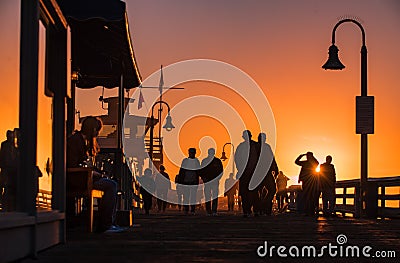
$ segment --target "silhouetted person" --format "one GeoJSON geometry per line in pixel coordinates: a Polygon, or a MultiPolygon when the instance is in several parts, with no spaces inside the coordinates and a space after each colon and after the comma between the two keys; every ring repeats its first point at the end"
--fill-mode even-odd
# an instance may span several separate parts
{"type": "MultiPolygon", "coordinates": [[[[82,121],[81,131],[75,131],[67,140],[67,168],[75,168],[84,166],[96,168],[94,166],[95,158],[100,149],[97,143],[97,138],[103,126],[102,121],[98,118],[92,116],[88,116],[82,121]]],[[[114,223],[116,212],[117,188],[117,183],[114,181],[105,177],[95,170],[93,173],[93,189],[99,190],[105,192],[99,204],[99,223],[97,227],[97,232],[119,232],[124,229],[115,226],[114,223]]],[[[74,209],[74,200],[68,199],[67,202],[67,213],[73,214],[74,209]]]]}
{"type": "Polygon", "coordinates": [[[299,182],[302,182],[303,195],[305,208],[306,215],[314,215],[318,204],[318,196],[317,198],[318,190],[318,179],[316,173],[316,169],[319,163],[314,156],[312,152],[306,152],[308,153],[299,155],[295,161],[297,165],[301,166],[301,170],[299,176],[299,182]],[[307,160],[300,161],[305,155],[307,160]]]}
{"type": "Polygon", "coordinates": [[[249,190],[249,184],[258,161],[258,147],[256,142],[251,139],[252,135],[249,130],[244,130],[242,136],[244,142],[240,143],[237,148],[235,155],[235,161],[238,171],[237,175],[239,180],[239,194],[242,199],[242,206],[244,217],[249,217],[252,213],[252,209],[257,193],[257,188],[249,190]]]}
{"type": "Polygon", "coordinates": [[[161,211],[165,212],[167,204],[167,200],[168,190],[171,189],[171,184],[170,179],[168,173],[165,172],[165,167],[162,165],[160,165],[160,169],[159,173],[157,173],[155,180],[157,196],[157,205],[159,213],[161,211]]]}
{"type": "Polygon", "coordinates": [[[1,200],[2,208],[6,211],[14,211],[16,208],[17,177],[19,152],[16,143],[15,132],[8,130],[6,134],[7,139],[1,143],[0,154],[0,166],[1,170],[0,177],[0,188],[1,200]]]}
{"type": "Polygon", "coordinates": [[[178,173],[175,177],[176,190],[177,196],[178,209],[180,212],[183,204],[183,176],[182,176],[179,174],[178,173]]]}
{"type": "Polygon", "coordinates": [[[236,180],[233,177],[234,173],[230,173],[228,178],[225,181],[225,186],[224,190],[225,194],[224,194],[228,199],[228,211],[234,211],[234,200],[236,192],[238,188],[238,184],[236,180]]]}
{"type": "Polygon", "coordinates": [[[201,165],[201,169],[200,173],[204,184],[204,193],[205,199],[206,211],[208,215],[216,215],[217,213],[218,200],[219,190],[219,181],[222,176],[223,172],[223,166],[221,160],[215,156],[215,149],[211,147],[208,151],[208,156],[202,160],[201,165]]]}
{"type": "Polygon", "coordinates": [[[277,191],[276,196],[278,205],[278,209],[279,211],[283,211],[285,200],[288,202],[287,187],[287,181],[291,179],[284,175],[282,171],[279,171],[278,175],[276,179],[277,191]]]}
{"type": "Polygon", "coordinates": [[[334,210],[336,202],[335,190],[336,176],[335,168],[333,164],[331,163],[332,161],[332,157],[328,155],[327,157],[326,155],[326,162],[320,165],[320,180],[322,193],[323,207],[323,211],[324,215],[328,216],[334,214],[334,210]]]}
{"type": "Polygon", "coordinates": [[[138,178],[139,182],[141,186],[140,188],[140,192],[142,195],[143,202],[143,206],[145,210],[145,214],[148,215],[153,203],[152,204],[152,199],[153,195],[155,192],[156,187],[152,174],[152,170],[148,168],[144,170],[144,174],[143,176],[138,178]]]}
{"type": "Polygon", "coordinates": [[[183,191],[183,200],[184,204],[185,214],[188,214],[189,210],[190,205],[190,213],[195,214],[196,201],[196,197],[198,188],[199,180],[199,175],[200,164],[199,160],[195,157],[196,153],[196,148],[189,148],[188,153],[188,158],[184,158],[181,165],[179,173],[182,177],[184,186],[183,191]]]}
{"type": "Polygon", "coordinates": [[[256,213],[268,215],[272,214],[273,199],[276,192],[276,186],[275,179],[278,174],[279,170],[274,156],[270,145],[266,143],[266,133],[260,133],[258,137],[258,151],[259,155],[257,169],[256,167],[255,174],[256,178],[262,178],[261,182],[257,188],[258,190],[258,197],[256,200],[256,213]]]}

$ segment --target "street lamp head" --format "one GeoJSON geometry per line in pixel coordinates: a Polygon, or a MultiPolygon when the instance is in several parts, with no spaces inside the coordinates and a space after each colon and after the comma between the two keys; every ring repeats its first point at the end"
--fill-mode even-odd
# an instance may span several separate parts
{"type": "Polygon", "coordinates": [[[169,113],[168,112],[168,116],[166,118],[166,124],[162,127],[164,128],[168,131],[170,131],[174,128],[176,127],[172,124],[172,119],[169,113]]]}
{"type": "Polygon", "coordinates": [[[341,70],[346,67],[341,63],[340,59],[339,61],[338,53],[339,49],[333,44],[329,47],[329,56],[327,62],[321,67],[326,70],[328,69],[333,70],[341,70]]]}
{"type": "Polygon", "coordinates": [[[222,155],[220,159],[223,161],[227,160],[228,158],[227,159],[226,154],[223,150],[222,155]]]}

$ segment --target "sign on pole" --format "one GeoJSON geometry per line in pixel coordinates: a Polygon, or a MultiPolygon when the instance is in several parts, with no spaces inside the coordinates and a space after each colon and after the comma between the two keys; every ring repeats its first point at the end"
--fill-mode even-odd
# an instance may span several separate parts
{"type": "Polygon", "coordinates": [[[373,134],[374,132],[374,96],[356,96],[356,134],[373,134]]]}

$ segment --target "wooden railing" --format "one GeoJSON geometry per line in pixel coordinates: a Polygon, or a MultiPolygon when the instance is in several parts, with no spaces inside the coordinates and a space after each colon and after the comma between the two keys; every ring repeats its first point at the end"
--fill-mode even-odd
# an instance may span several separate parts
{"type": "Polygon", "coordinates": [[[288,194],[288,204],[289,202],[288,208],[292,211],[296,211],[294,210],[300,211],[304,209],[304,208],[301,201],[299,199],[299,193],[301,190],[301,185],[292,185],[287,188],[288,194]]]}
{"type": "MultiPolygon", "coordinates": [[[[362,205],[361,200],[360,179],[336,181],[336,205],[335,210],[343,215],[350,214],[355,217],[366,216],[372,218],[400,218],[400,192],[397,194],[388,194],[387,191],[388,187],[396,187],[400,190],[400,176],[395,177],[373,178],[368,178],[367,189],[367,194],[364,199],[362,205]],[[394,207],[387,207],[387,201],[398,201],[398,204],[394,207]],[[359,214],[362,210],[362,215],[359,214]],[[361,205],[363,209],[361,210],[361,205]]],[[[293,185],[288,188],[289,198],[289,209],[294,210],[302,210],[304,202],[301,199],[301,185],[293,185]]]]}
{"type": "Polygon", "coordinates": [[[355,218],[360,216],[359,212],[360,210],[359,208],[361,204],[360,193],[360,180],[356,179],[354,180],[344,180],[336,182],[336,202],[335,211],[340,213],[344,216],[347,214],[352,214],[355,218]]]}
{"type": "Polygon", "coordinates": [[[371,189],[376,189],[374,194],[376,195],[377,210],[376,213],[378,217],[385,218],[400,218],[400,193],[398,190],[398,194],[388,194],[387,191],[389,187],[395,187],[400,188],[400,176],[395,177],[375,178],[371,178],[368,180],[371,189]],[[387,207],[386,201],[398,201],[397,207],[387,207]]]}
{"type": "Polygon", "coordinates": [[[51,206],[52,192],[47,190],[39,189],[36,199],[36,204],[37,208],[46,209],[51,209],[51,206]]]}

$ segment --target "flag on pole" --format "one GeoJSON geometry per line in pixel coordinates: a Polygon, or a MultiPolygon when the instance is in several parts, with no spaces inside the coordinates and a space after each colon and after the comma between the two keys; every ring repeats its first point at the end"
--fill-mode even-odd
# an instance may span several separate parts
{"type": "Polygon", "coordinates": [[[159,85],[159,89],[160,95],[162,95],[164,83],[163,76],[163,72],[162,70],[163,68],[161,64],[161,72],[159,85]]]}
{"type": "Polygon", "coordinates": [[[141,109],[143,105],[144,101],[144,97],[143,96],[141,88],[140,90],[138,102],[138,109],[141,109]]]}

